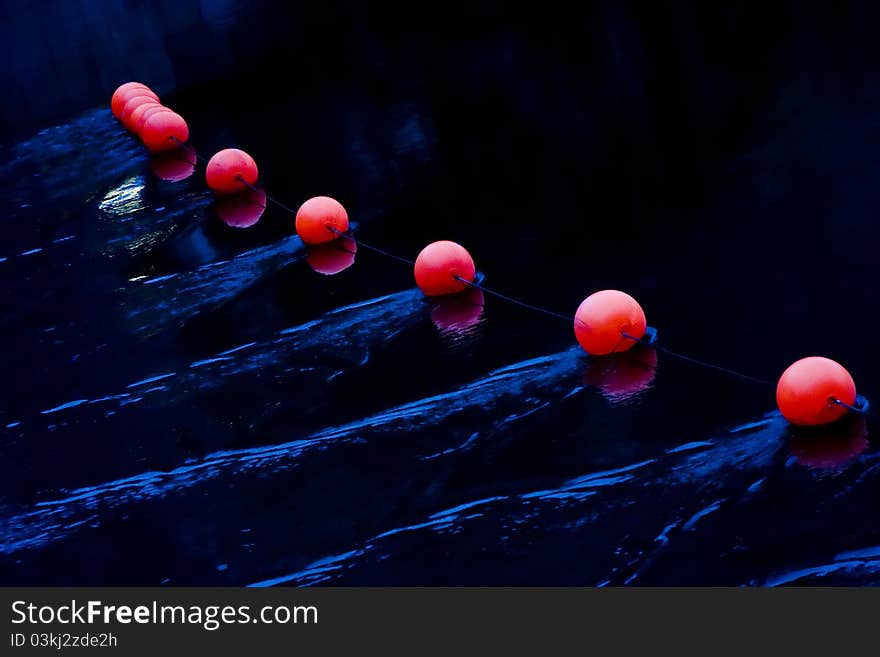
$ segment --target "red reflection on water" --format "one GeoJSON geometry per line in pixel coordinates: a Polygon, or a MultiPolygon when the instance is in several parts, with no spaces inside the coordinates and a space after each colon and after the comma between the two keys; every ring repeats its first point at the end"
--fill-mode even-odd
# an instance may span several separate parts
{"type": "Polygon", "coordinates": [[[436,327],[443,332],[459,333],[472,328],[480,321],[483,313],[485,301],[483,292],[476,288],[468,288],[459,293],[434,298],[430,316],[436,327]]]}
{"type": "Polygon", "coordinates": [[[258,188],[253,190],[248,189],[242,192],[218,198],[215,202],[215,211],[218,216],[226,225],[236,228],[247,228],[256,224],[266,209],[266,192],[262,189],[258,188]]]}
{"type": "Polygon", "coordinates": [[[346,236],[342,236],[338,239],[325,244],[313,245],[308,246],[306,262],[313,270],[324,275],[334,275],[340,273],[354,264],[357,248],[356,242],[346,236]]]}
{"type": "Polygon", "coordinates": [[[790,447],[792,455],[799,464],[815,470],[836,470],[844,467],[866,450],[869,445],[867,423],[863,414],[851,414],[842,420],[827,426],[806,428],[792,427],[790,437],[790,447]]]}
{"type": "Polygon", "coordinates": [[[616,404],[625,403],[650,387],[655,377],[657,364],[657,351],[651,346],[639,345],[625,352],[605,356],[588,358],[583,380],[585,385],[597,388],[609,402],[616,404]]]}
{"type": "Polygon", "coordinates": [[[194,172],[197,160],[195,148],[185,145],[180,148],[172,151],[168,151],[151,155],[149,165],[154,174],[163,181],[172,182],[179,182],[191,176],[194,172]]]}

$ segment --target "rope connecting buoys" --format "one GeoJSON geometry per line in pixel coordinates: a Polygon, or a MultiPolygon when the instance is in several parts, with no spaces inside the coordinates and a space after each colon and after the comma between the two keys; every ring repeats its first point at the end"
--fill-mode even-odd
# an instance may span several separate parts
{"type": "Polygon", "coordinates": [[[443,240],[429,244],[419,254],[414,265],[414,273],[416,284],[426,296],[438,296],[458,293],[468,287],[468,282],[472,282],[476,274],[475,264],[471,256],[465,248],[452,241],[443,240]]]}
{"type": "Polygon", "coordinates": [[[626,293],[615,290],[604,290],[595,293],[586,298],[577,309],[574,320],[574,330],[577,341],[589,355],[604,355],[628,350],[644,336],[647,327],[645,313],[636,300],[626,293]]]}
{"type": "Polygon", "coordinates": [[[152,96],[157,103],[160,99],[151,89],[144,84],[139,82],[128,82],[118,87],[113,94],[111,98],[111,110],[113,114],[117,119],[121,119],[122,112],[127,101],[134,96],[152,96]]]}
{"type": "MultiPolygon", "coordinates": [[[[520,306],[570,323],[571,317],[486,288],[477,280],[473,258],[460,244],[442,240],[426,246],[414,261],[345,234],[350,225],[346,209],[333,198],[320,196],[307,200],[295,213],[296,233],[309,247],[307,262],[317,273],[335,274],[352,265],[358,246],[412,266],[416,284],[426,296],[443,297],[431,317],[440,330],[465,330],[481,319],[484,292],[520,306]],[[451,297],[467,289],[469,294],[451,297]]],[[[840,364],[826,358],[813,357],[797,361],[784,372],[777,384],[777,403],[783,416],[795,425],[820,425],[832,423],[851,410],[867,415],[868,401],[857,395],[852,377],[840,364]]],[[[158,96],[142,83],[132,82],[120,86],[111,97],[111,111],[128,129],[138,134],[148,149],[157,154],[150,163],[157,175],[164,180],[180,180],[192,174],[198,156],[193,148],[184,146],[190,134],[184,118],[160,104],[158,96]]],[[[592,294],[580,304],[574,318],[574,332],[579,345],[590,355],[601,356],[630,350],[635,344],[654,345],[657,330],[647,327],[645,313],[637,301],[623,291],[605,290],[592,294]]],[[[258,168],[252,157],[240,149],[225,149],[215,154],[206,165],[207,185],[218,195],[233,195],[217,200],[216,212],[227,225],[243,228],[257,223],[268,201],[293,215],[293,209],[254,186],[258,179],[258,168]]],[[[658,351],[693,364],[764,385],[773,383],[658,346],[634,351],[620,358],[592,360],[584,381],[597,387],[613,402],[622,402],[652,385],[658,351]]]]}
{"type": "Polygon", "coordinates": [[[809,357],[797,361],[787,368],[778,381],[776,395],[779,410],[788,421],[795,425],[812,426],[831,423],[846,414],[848,406],[854,405],[856,401],[856,389],[854,381],[848,371],[838,363],[830,359],[822,357],[809,357]]]}
{"type": "Polygon", "coordinates": [[[325,196],[318,196],[309,199],[303,203],[296,213],[295,228],[298,236],[307,244],[313,245],[326,243],[335,240],[342,233],[348,230],[349,224],[348,214],[343,206],[333,198],[325,196]]]}
{"type": "Polygon", "coordinates": [[[258,177],[258,167],[253,158],[247,152],[234,148],[228,148],[215,153],[210,159],[206,168],[206,180],[209,187],[217,194],[229,194],[243,191],[256,184],[258,177]]]}

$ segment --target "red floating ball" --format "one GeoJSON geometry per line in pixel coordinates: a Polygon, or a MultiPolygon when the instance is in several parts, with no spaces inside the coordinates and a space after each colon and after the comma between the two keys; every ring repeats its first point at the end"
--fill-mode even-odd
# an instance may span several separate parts
{"type": "MultiPolygon", "coordinates": [[[[125,127],[130,131],[136,134],[139,134],[138,125],[142,122],[142,118],[148,110],[154,110],[164,108],[161,104],[155,101],[146,102],[138,103],[131,112],[127,115],[127,119],[124,122],[125,127]]],[[[133,98],[131,102],[135,102],[133,98]]]]}
{"type": "Polygon", "coordinates": [[[208,186],[217,194],[230,194],[248,189],[248,185],[255,185],[258,179],[258,168],[253,158],[247,153],[239,149],[230,148],[222,150],[213,155],[207,164],[206,173],[206,179],[208,186]]]}
{"type": "Polygon", "coordinates": [[[303,203],[297,212],[295,222],[295,228],[298,235],[306,244],[320,244],[332,241],[339,237],[338,233],[343,233],[349,228],[349,220],[345,208],[333,198],[325,196],[317,196],[309,199],[303,203]]]}
{"type": "Polygon", "coordinates": [[[154,114],[161,112],[172,112],[172,110],[163,105],[157,103],[154,105],[144,104],[134,110],[130,119],[130,123],[132,127],[132,131],[136,134],[140,136],[147,119],[154,114]]]}
{"type": "Polygon", "coordinates": [[[416,283],[425,295],[435,296],[458,293],[468,287],[465,281],[473,282],[476,272],[474,261],[465,248],[454,242],[444,240],[431,243],[422,250],[415,261],[414,272],[416,283]]]}
{"type": "Polygon", "coordinates": [[[335,275],[351,267],[354,263],[357,251],[357,244],[350,238],[344,236],[334,242],[308,246],[307,264],[318,273],[326,275],[335,275]]]}
{"type": "Polygon", "coordinates": [[[834,401],[835,399],[852,406],[856,400],[856,388],[852,378],[845,368],[831,359],[820,357],[808,357],[795,362],[783,373],[778,382],[776,396],[779,409],[783,416],[792,424],[809,426],[826,424],[834,421],[846,414],[847,409],[834,401]]]}
{"type": "Polygon", "coordinates": [[[258,188],[219,198],[215,204],[215,212],[226,225],[236,228],[247,228],[256,224],[265,211],[267,198],[264,190],[258,188]]]}
{"type": "Polygon", "coordinates": [[[147,104],[157,104],[157,101],[152,96],[144,95],[136,95],[129,98],[126,102],[121,112],[120,119],[123,124],[129,131],[133,131],[130,122],[130,117],[135,110],[142,105],[147,104]]]}
{"type": "Polygon", "coordinates": [[[189,177],[194,173],[196,162],[196,153],[194,148],[190,146],[184,146],[172,151],[167,151],[152,155],[150,159],[150,166],[152,170],[159,179],[169,182],[179,182],[189,177]]]}
{"type": "Polygon", "coordinates": [[[189,136],[188,126],[181,116],[173,112],[158,112],[153,114],[145,121],[141,130],[141,138],[145,146],[152,152],[158,152],[177,149],[188,140],[189,136]]]}
{"type": "Polygon", "coordinates": [[[603,355],[628,350],[637,342],[630,338],[641,339],[646,331],[646,318],[643,310],[636,300],[626,293],[615,290],[604,290],[591,295],[584,300],[577,310],[574,322],[574,331],[578,342],[587,353],[593,355],[603,355]]]}
{"type": "Polygon", "coordinates": [[[158,96],[144,84],[137,82],[129,82],[118,87],[112,96],[111,101],[111,110],[114,116],[119,119],[125,104],[130,97],[141,95],[151,96],[157,101],[159,100],[158,96]]]}

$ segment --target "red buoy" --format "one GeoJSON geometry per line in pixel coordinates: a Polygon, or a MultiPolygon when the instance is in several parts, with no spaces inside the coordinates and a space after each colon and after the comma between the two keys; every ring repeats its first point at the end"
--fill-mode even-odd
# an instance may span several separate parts
{"type": "Polygon", "coordinates": [[[163,112],[172,112],[172,110],[163,105],[157,103],[154,105],[144,104],[137,108],[132,114],[130,121],[134,133],[140,136],[142,132],[144,124],[149,117],[156,113],[163,112]]]}
{"type": "Polygon", "coordinates": [[[415,261],[414,272],[416,283],[426,296],[435,296],[458,293],[468,287],[465,281],[473,282],[476,272],[475,265],[471,256],[465,248],[455,242],[443,240],[431,243],[422,250],[415,261]]]}
{"type": "Polygon", "coordinates": [[[357,251],[357,244],[350,237],[342,236],[339,240],[329,243],[308,246],[307,263],[315,272],[326,275],[335,275],[349,268],[354,264],[357,251]]]}
{"type": "Polygon", "coordinates": [[[296,213],[295,228],[298,236],[307,244],[319,244],[332,241],[349,228],[349,220],[345,208],[333,198],[325,196],[318,196],[309,199],[303,203],[296,213]]]}
{"type": "Polygon", "coordinates": [[[820,357],[810,357],[799,360],[788,367],[779,379],[776,395],[779,410],[791,424],[809,426],[826,424],[836,420],[845,415],[848,409],[833,400],[837,400],[851,406],[856,402],[856,389],[853,379],[845,368],[831,359],[820,357]]]}
{"type": "Polygon", "coordinates": [[[187,145],[171,151],[166,151],[152,155],[150,159],[150,167],[156,176],[160,179],[167,182],[179,182],[189,177],[194,173],[196,162],[196,153],[194,148],[187,145]]]}
{"type": "Polygon", "coordinates": [[[628,350],[644,335],[647,327],[644,311],[635,299],[623,292],[615,290],[604,290],[588,296],[580,305],[575,315],[574,330],[577,341],[589,355],[603,355],[628,350]]]}
{"type": "Polygon", "coordinates": [[[267,198],[264,190],[256,187],[253,191],[249,189],[233,195],[226,195],[218,199],[215,204],[215,212],[226,225],[236,228],[247,228],[256,224],[265,211],[267,198]]]}
{"type": "MultiPolygon", "coordinates": [[[[138,126],[145,113],[149,110],[163,109],[164,107],[159,103],[155,101],[138,103],[130,113],[128,113],[127,118],[124,122],[125,127],[130,131],[136,134],[139,134],[138,126]]],[[[131,102],[135,102],[133,98],[131,102]]]]}
{"type": "Polygon", "coordinates": [[[209,187],[217,194],[230,194],[248,189],[249,185],[255,185],[258,179],[258,168],[253,158],[247,153],[239,149],[230,148],[219,151],[210,158],[206,170],[206,180],[209,187]]]}
{"type": "Polygon", "coordinates": [[[152,96],[157,101],[159,100],[158,96],[147,86],[138,82],[128,82],[117,88],[111,98],[111,111],[118,120],[121,116],[122,110],[127,100],[133,96],[142,95],[152,96]]]}
{"type": "Polygon", "coordinates": [[[158,152],[177,149],[190,138],[187,124],[181,116],[173,112],[158,112],[153,114],[145,121],[141,130],[141,138],[145,146],[152,152],[158,152]]]}
{"type": "Polygon", "coordinates": [[[123,107],[120,117],[120,119],[123,124],[129,131],[133,131],[130,122],[130,117],[135,110],[142,105],[147,104],[151,105],[158,104],[154,97],[149,95],[136,95],[129,98],[123,107]]]}

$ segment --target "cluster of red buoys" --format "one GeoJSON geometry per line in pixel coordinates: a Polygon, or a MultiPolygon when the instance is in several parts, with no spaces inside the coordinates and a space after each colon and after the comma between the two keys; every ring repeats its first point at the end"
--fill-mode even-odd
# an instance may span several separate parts
{"type": "MultiPolygon", "coordinates": [[[[787,421],[797,425],[824,425],[841,418],[857,401],[855,384],[846,369],[831,359],[810,356],[796,362],[786,369],[778,381],[776,394],[778,407],[787,421]]],[[[628,294],[615,290],[602,290],[587,297],[579,306],[574,317],[574,333],[579,344],[589,355],[602,356],[626,351],[642,341],[647,329],[646,316],[640,304],[628,294]]],[[[189,130],[183,118],[161,104],[157,95],[145,85],[134,81],[119,86],[111,100],[112,113],[154,153],[178,149],[189,139],[189,130]]],[[[414,266],[415,282],[425,295],[437,296],[461,293],[474,283],[476,272],[474,260],[464,247],[454,242],[444,240],[431,243],[419,253],[414,266]]],[[[210,158],[206,170],[206,180],[209,187],[219,196],[251,194],[254,207],[265,208],[266,194],[256,187],[259,172],[255,160],[241,149],[223,149],[210,158]]],[[[305,244],[320,247],[341,238],[349,243],[346,252],[352,257],[357,243],[342,235],[349,229],[348,214],[340,202],[327,196],[316,196],[305,201],[296,213],[295,230],[305,244]]],[[[245,227],[255,224],[262,211],[242,213],[240,204],[230,204],[225,211],[222,199],[218,204],[218,212],[229,225],[245,227]]],[[[319,261],[323,255],[319,250],[314,255],[319,261]]]]}
{"type": "Polygon", "coordinates": [[[178,114],[161,104],[158,95],[145,85],[138,82],[130,82],[120,86],[114,93],[111,100],[111,110],[129,131],[138,136],[147,148],[154,153],[173,150],[178,148],[189,139],[189,129],[184,119],[178,114]]]}

